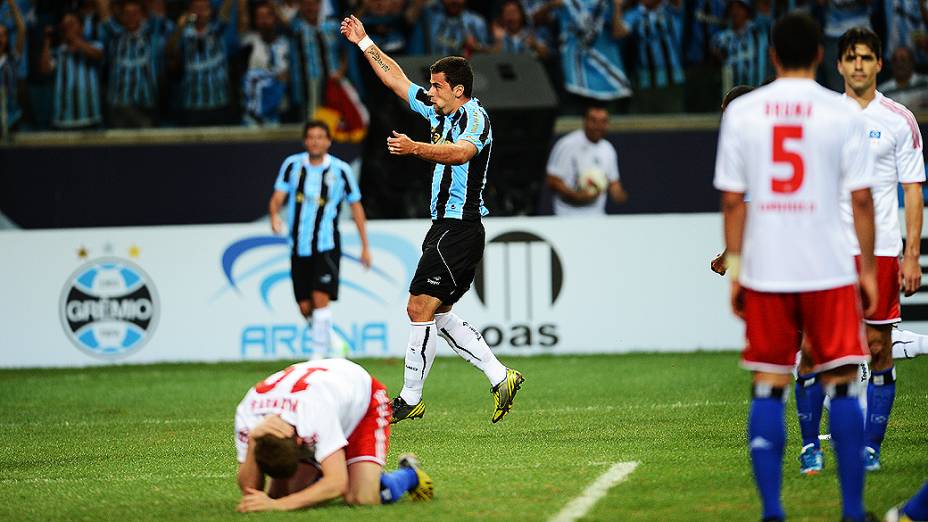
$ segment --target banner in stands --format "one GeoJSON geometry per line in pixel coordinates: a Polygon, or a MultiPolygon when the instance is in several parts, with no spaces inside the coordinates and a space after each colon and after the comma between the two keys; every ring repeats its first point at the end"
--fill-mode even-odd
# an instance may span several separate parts
{"type": "MultiPolygon", "coordinates": [[[[263,224],[0,232],[3,291],[0,300],[0,367],[38,367],[173,361],[221,361],[311,358],[311,333],[292,298],[287,238],[275,235],[263,224]]],[[[488,244],[473,287],[454,308],[461,317],[478,328],[494,351],[508,355],[731,349],[742,345],[743,325],[729,312],[727,280],[709,271],[709,262],[721,249],[721,223],[718,214],[576,218],[502,218],[485,220],[488,244]]],[[[428,221],[371,221],[368,228],[374,266],[366,271],[359,262],[360,244],[352,222],[343,223],[340,299],[332,305],[336,337],[332,353],[344,352],[350,357],[403,357],[407,341],[406,301],[428,221]]],[[[453,353],[440,340],[439,353],[453,353]]]]}

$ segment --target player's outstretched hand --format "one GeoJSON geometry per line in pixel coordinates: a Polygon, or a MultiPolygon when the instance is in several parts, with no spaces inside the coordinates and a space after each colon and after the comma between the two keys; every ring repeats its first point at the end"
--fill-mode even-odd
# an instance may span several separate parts
{"type": "Polygon", "coordinates": [[[356,44],[362,40],[367,34],[361,21],[353,15],[351,15],[343,19],[341,23],[340,31],[352,44],[356,44]]]}
{"type": "Polygon", "coordinates": [[[710,269],[721,276],[725,276],[727,269],[725,258],[725,252],[722,252],[710,262],[710,269]]]}
{"type": "Polygon", "coordinates": [[[741,285],[737,280],[733,280],[731,284],[731,304],[733,313],[740,318],[744,320],[744,308],[743,291],[741,285]]]}
{"type": "Polygon", "coordinates": [[[388,137],[387,140],[388,151],[394,155],[406,155],[413,154],[415,149],[415,142],[408,137],[407,135],[392,131],[392,137],[388,137]]]}
{"type": "Polygon", "coordinates": [[[274,499],[272,499],[263,491],[249,487],[235,510],[242,513],[280,510],[274,499]]]}
{"type": "Polygon", "coordinates": [[[921,285],[922,274],[918,259],[910,256],[904,256],[899,275],[899,282],[906,298],[917,292],[921,285]]]}

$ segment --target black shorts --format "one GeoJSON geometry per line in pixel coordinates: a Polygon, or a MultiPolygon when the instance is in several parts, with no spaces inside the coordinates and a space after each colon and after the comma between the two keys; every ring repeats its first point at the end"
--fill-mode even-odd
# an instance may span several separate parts
{"type": "Polygon", "coordinates": [[[340,250],[336,248],[310,256],[291,256],[291,276],[296,302],[311,301],[312,291],[320,291],[328,294],[331,300],[338,300],[340,250]]]}
{"type": "Polygon", "coordinates": [[[422,244],[422,254],[410,286],[410,294],[417,295],[424,294],[438,298],[446,305],[455,304],[469,288],[474,279],[477,266],[481,262],[485,245],[485,232],[481,222],[465,222],[458,220],[443,219],[434,221],[422,244]]]}

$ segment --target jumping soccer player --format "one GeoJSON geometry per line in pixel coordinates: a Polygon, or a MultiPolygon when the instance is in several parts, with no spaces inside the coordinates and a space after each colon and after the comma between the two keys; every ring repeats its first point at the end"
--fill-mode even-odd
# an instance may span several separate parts
{"type": "Polygon", "coordinates": [[[337,220],[342,201],[348,201],[360,238],[362,248],[360,260],[364,267],[370,267],[371,261],[366,232],[366,218],[361,202],[361,194],[348,164],[328,153],[331,143],[328,127],[323,122],[315,120],[304,124],[303,140],[306,152],[292,155],[286,158],[281,166],[269,205],[272,231],[277,234],[283,233],[283,224],[278,212],[289,197],[289,228],[291,252],[291,276],[294,294],[302,315],[311,323],[313,358],[327,357],[331,346],[332,314],[328,304],[338,298],[340,256],[340,238],[337,220]]]}
{"type": "MultiPolygon", "coordinates": [[[[878,300],[876,311],[865,317],[867,337],[871,355],[870,373],[867,391],[866,433],[867,471],[880,470],[880,453],[895,395],[896,374],[893,362],[893,325],[901,321],[900,286],[907,296],[913,295],[921,285],[920,240],[907,241],[904,252],[899,232],[897,183],[901,183],[904,191],[906,234],[907,238],[921,238],[924,205],[921,184],[926,181],[920,131],[914,117],[909,110],[876,91],[876,78],[882,67],[882,49],[879,37],[867,28],[851,28],[839,38],[837,68],[845,82],[845,96],[858,105],[866,121],[866,137],[873,154],[875,184],[872,189],[876,222],[875,254],[877,265],[878,300]],[[901,268],[899,261],[900,251],[904,254],[901,268]]],[[[813,473],[822,469],[822,459],[818,436],[824,395],[812,369],[813,364],[805,354],[800,364],[796,385],[796,400],[803,440],[800,462],[802,473],[813,473]]],[[[855,257],[860,253],[854,233],[854,224],[848,194],[842,206],[846,232],[855,257]]],[[[899,349],[904,350],[906,345],[900,342],[899,349]]]]}
{"type": "Polygon", "coordinates": [[[876,295],[872,185],[872,156],[866,142],[864,117],[849,108],[849,102],[815,83],[814,76],[823,54],[820,28],[810,16],[794,12],[781,18],[773,29],[771,58],[779,79],[733,101],[722,117],[714,184],[722,193],[728,271],[731,277],[731,301],[734,313],[746,321],[747,345],[742,355],[742,365],[753,372],[753,395],[748,422],[748,441],[755,479],[761,499],[764,520],[783,520],[785,516],[780,497],[783,453],[785,444],[784,406],[801,331],[807,336],[815,367],[831,400],[831,431],[838,462],[844,518],[854,521],[864,520],[864,421],[858,397],[863,388],[857,383],[857,365],[870,359],[862,337],[860,296],[854,282],[859,282],[868,316],[875,309],[876,295]],[[839,202],[845,190],[850,190],[857,233],[862,252],[858,277],[844,237],[839,202]],[[753,200],[748,208],[743,199],[748,192],[753,200]]]}
{"type": "Polygon", "coordinates": [[[495,424],[509,412],[514,398],[524,379],[520,372],[501,365],[478,331],[454,313],[452,307],[470,287],[485,247],[485,233],[481,220],[488,212],[483,203],[483,192],[493,138],[489,118],[477,99],[472,96],[473,72],[467,60],[460,57],[445,57],[432,64],[429,90],[413,84],[397,64],[373,43],[356,17],[351,16],[342,20],[341,33],[352,43],[358,45],[379,79],[415,111],[431,123],[431,143],[416,142],[395,131],[387,140],[388,151],[395,155],[411,155],[435,164],[432,183],[431,208],[432,225],[425,238],[422,255],[410,287],[407,311],[412,326],[405,360],[404,387],[393,403],[393,422],[424,416],[425,405],[422,397],[423,387],[436,354],[436,334],[442,337],[457,354],[485,373],[490,383],[496,407],[491,419],[495,424]]]}
{"type": "Polygon", "coordinates": [[[264,379],[249,390],[237,408],[235,418],[237,456],[239,463],[237,481],[243,495],[237,510],[242,512],[301,509],[340,497],[352,505],[372,505],[395,502],[408,492],[414,500],[430,500],[433,494],[432,482],[412,455],[400,456],[398,471],[383,473],[390,435],[390,403],[385,387],[359,366],[347,360],[328,359],[295,364],[264,379]],[[265,475],[271,477],[265,493],[265,475]]]}

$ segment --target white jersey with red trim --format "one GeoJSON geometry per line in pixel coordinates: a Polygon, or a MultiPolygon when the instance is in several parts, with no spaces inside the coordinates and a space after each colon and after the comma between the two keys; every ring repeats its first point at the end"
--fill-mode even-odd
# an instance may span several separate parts
{"type": "Polygon", "coordinates": [[[872,186],[872,157],[865,138],[863,116],[839,95],[807,79],[785,78],[735,99],[724,112],[719,139],[714,184],[721,191],[750,194],[742,246],[742,267],[739,280],[745,287],[764,292],[793,292],[829,289],[855,283],[857,276],[840,216],[839,201],[845,189],[856,190],[872,186]]]}
{"type": "Polygon", "coordinates": [[[244,461],[247,452],[248,434],[267,414],[278,414],[286,422],[295,426],[297,435],[303,439],[305,445],[313,447],[316,461],[321,462],[330,455],[348,444],[348,439],[368,410],[371,401],[372,387],[372,378],[361,366],[343,359],[328,359],[295,364],[268,377],[250,389],[236,410],[235,421],[237,457],[240,463],[244,461]]]}
{"type": "MultiPolygon", "coordinates": [[[[874,201],[876,233],[875,244],[875,256],[898,256],[903,248],[899,225],[897,183],[920,183],[926,180],[920,130],[914,117],[908,109],[877,91],[876,96],[862,111],[867,125],[865,133],[874,157],[874,185],[871,189],[874,201]]],[[[852,254],[857,255],[860,251],[854,227],[849,192],[842,199],[842,211],[846,234],[852,246],[852,254]]]]}

